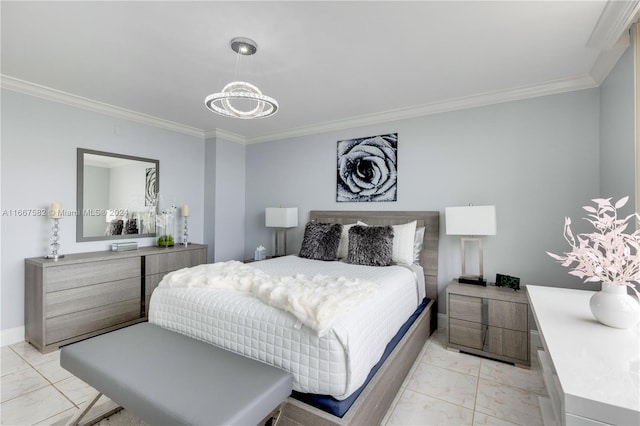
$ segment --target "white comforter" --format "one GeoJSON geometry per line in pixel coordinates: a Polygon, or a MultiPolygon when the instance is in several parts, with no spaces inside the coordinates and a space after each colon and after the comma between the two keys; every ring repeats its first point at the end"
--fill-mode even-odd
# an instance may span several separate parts
{"type": "Polygon", "coordinates": [[[303,392],[331,395],[338,399],[344,399],[360,387],[371,369],[380,358],[387,343],[416,308],[423,295],[423,282],[416,282],[416,273],[403,266],[381,267],[368,267],[336,262],[322,262],[289,256],[256,263],[250,265],[272,276],[318,275],[353,280],[358,279],[375,283],[377,288],[371,295],[338,316],[324,335],[305,325],[292,314],[264,303],[250,293],[226,289],[158,287],[151,297],[149,318],[150,322],[290,371],[294,379],[294,389],[303,392]]]}
{"type": "Polygon", "coordinates": [[[211,264],[204,264],[191,268],[186,268],[167,274],[159,284],[159,288],[191,288],[198,287],[212,289],[238,291],[252,294],[266,304],[283,310],[292,314],[305,325],[317,331],[319,336],[324,336],[336,320],[351,308],[373,295],[377,289],[377,284],[359,279],[348,279],[344,277],[334,277],[318,274],[311,276],[300,274],[285,276],[270,275],[256,268],[238,261],[230,261],[211,264]]]}

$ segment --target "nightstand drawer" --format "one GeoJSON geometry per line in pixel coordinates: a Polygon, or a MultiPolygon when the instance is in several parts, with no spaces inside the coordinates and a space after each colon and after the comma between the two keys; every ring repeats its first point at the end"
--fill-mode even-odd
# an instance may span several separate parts
{"type": "Polygon", "coordinates": [[[528,305],[523,303],[518,303],[507,301],[497,300],[489,300],[488,319],[488,325],[508,329],[522,331],[524,332],[528,330],[527,324],[528,320],[528,305]]]}
{"type": "Polygon", "coordinates": [[[484,342],[484,328],[481,323],[465,321],[451,318],[449,320],[449,343],[471,347],[477,349],[482,350],[484,342]]]}
{"type": "Polygon", "coordinates": [[[528,361],[529,357],[528,338],[528,334],[524,332],[489,326],[488,329],[487,338],[488,352],[521,360],[528,361]]]}
{"type": "Polygon", "coordinates": [[[449,315],[451,318],[480,323],[482,322],[482,298],[453,294],[449,294],[449,315]]]}

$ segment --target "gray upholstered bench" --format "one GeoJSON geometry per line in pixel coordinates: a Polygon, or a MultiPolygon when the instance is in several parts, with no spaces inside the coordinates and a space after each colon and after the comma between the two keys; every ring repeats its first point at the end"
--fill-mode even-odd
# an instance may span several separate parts
{"type": "Polygon", "coordinates": [[[266,419],[289,395],[292,389],[292,379],[290,374],[279,369],[148,323],[141,323],[61,348],[60,365],[93,387],[99,392],[95,399],[87,403],[70,423],[77,423],[102,393],[145,422],[155,425],[255,425],[266,419]]]}

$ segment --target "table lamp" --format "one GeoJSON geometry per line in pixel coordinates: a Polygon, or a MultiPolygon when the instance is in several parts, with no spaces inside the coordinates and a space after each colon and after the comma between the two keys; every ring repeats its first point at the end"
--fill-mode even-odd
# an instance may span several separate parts
{"type": "Polygon", "coordinates": [[[461,238],[462,274],[458,280],[459,282],[486,286],[486,281],[483,277],[483,252],[482,239],[476,237],[496,234],[496,219],[495,206],[476,206],[471,205],[462,207],[447,207],[445,212],[446,216],[446,235],[459,235],[470,236],[461,238]],[[466,271],[466,254],[465,247],[467,242],[477,242],[479,249],[478,259],[479,263],[479,275],[469,274],[466,271]]]}
{"type": "Polygon", "coordinates": [[[298,209],[289,207],[290,208],[279,207],[275,208],[265,208],[265,226],[271,228],[275,228],[275,252],[274,257],[282,256],[286,255],[286,233],[287,229],[297,227],[298,225],[298,209]],[[279,254],[278,235],[280,232],[284,232],[284,250],[283,254],[279,254]]]}

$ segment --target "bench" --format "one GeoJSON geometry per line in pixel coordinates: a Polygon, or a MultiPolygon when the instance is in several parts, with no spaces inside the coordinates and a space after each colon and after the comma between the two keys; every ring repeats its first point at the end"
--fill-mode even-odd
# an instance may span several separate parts
{"type": "Polygon", "coordinates": [[[63,347],[60,356],[61,366],[96,389],[99,393],[85,405],[68,424],[77,424],[97,400],[103,394],[145,422],[155,425],[255,425],[271,419],[271,415],[290,394],[292,389],[292,376],[287,372],[149,323],[141,323],[63,347]]]}

